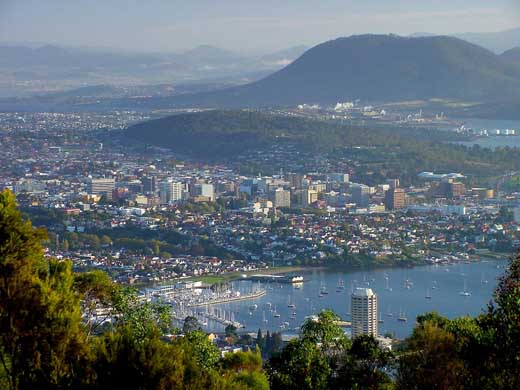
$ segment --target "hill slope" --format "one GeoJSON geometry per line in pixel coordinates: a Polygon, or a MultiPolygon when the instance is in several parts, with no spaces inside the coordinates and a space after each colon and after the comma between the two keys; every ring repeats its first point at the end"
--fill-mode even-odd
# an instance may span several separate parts
{"type": "Polygon", "coordinates": [[[511,49],[510,49],[501,54],[501,58],[505,61],[510,63],[519,64],[520,66],[520,47],[516,47],[511,49]]]}
{"type": "Polygon", "coordinates": [[[439,36],[414,38],[389,35],[360,35],[328,41],[309,50],[288,66],[261,80],[247,85],[207,94],[189,96],[172,100],[172,104],[201,104],[223,106],[260,106],[294,104],[305,102],[330,103],[343,100],[360,99],[381,101],[419,99],[438,97],[485,100],[493,100],[520,94],[520,67],[504,62],[500,57],[485,49],[456,38],[439,36]]]}

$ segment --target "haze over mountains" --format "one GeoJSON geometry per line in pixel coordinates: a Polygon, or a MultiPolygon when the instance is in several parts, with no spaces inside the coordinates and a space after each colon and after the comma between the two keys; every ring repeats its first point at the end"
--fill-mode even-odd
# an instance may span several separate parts
{"type": "MultiPolygon", "coordinates": [[[[520,47],[520,27],[496,32],[472,32],[453,34],[445,34],[447,35],[462,39],[483,47],[497,54],[500,54],[515,47],[520,47]]],[[[438,36],[440,34],[434,34],[426,32],[419,32],[409,35],[413,37],[438,36]]]]}
{"type": "Polygon", "coordinates": [[[263,55],[242,55],[226,50],[207,45],[200,46],[182,53],[135,53],[102,49],[91,49],[69,48],[50,45],[38,47],[29,47],[5,45],[0,47],[0,93],[1,97],[28,95],[36,93],[72,89],[85,85],[107,84],[116,85],[126,85],[168,83],[176,83],[197,80],[216,80],[223,79],[232,83],[245,82],[260,78],[294,60],[306,50],[305,45],[263,55]]]}

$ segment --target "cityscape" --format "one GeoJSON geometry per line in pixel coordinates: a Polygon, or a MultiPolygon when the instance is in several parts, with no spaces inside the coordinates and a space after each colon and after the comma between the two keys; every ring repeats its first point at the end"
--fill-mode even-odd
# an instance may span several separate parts
{"type": "MultiPolygon", "coordinates": [[[[384,8],[376,19],[364,4],[354,6],[373,32],[341,12],[352,24],[348,34],[329,11],[316,12],[316,22],[307,18],[317,7],[304,0],[299,11],[280,6],[275,22],[269,5],[234,7],[207,5],[211,14],[229,13],[216,24],[193,5],[129,5],[127,19],[143,18],[141,37],[130,43],[119,35],[134,35],[119,19],[95,36],[80,23],[68,37],[56,36],[47,25],[35,22],[32,36],[9,22],[0,34],[0,235],[0,387],[12,390],[37,388],[224,389],[520,389],[520,109],[520,31],[517,20],[508,19],[509,29],[502,28],[503,17],[487,27],[480,15],[491,6],[493,15],[515,14],[517,6],[508,4],[485,5],[461,1],[476,19],[471,23],[453,17],[465,11],[443,0],[435,7],[414,5],[412,12],[432,33],[420,32],[408,16],[384,8]],[[161,33],[184,32],[166,42],[161,33]],[[432,22],[441,12],[448,27],[432,22]],[[278,32],[279,43],[267,37],[278,32]]],[[[28,3],[10,7],[11,17],[38,10],[46,11],[28,3]]],[[[58,9],[73,20],[88,7],[77,4],[58,9]]],[[[99,11],[113,7],[94,1],[92,7],[99,11]]],[[[88,11],[84,20],[98,20],[88,11]]]]}

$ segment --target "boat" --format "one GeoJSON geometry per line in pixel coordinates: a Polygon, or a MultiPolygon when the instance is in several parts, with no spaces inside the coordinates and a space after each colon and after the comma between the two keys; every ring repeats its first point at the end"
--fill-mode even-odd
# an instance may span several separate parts
{"type": "Polygon", "coordinates": [[[291,297],[289,294],[288,299],[288,308],[294,308],[296,307],[294,303],[291,302],[291,297]]]}
{"type": "Polygon", "coordinates": [[[484,273],[482,273],[481,278],[481,283],[483,284],[487,284],[488,282],[488,281],[486,278],[485,280],[484,273]]]}
{"type": "Polygon", "coordinates": [[[432,297],[432,296],[429,289],[428,288],[425,296],[425,299],[431,299],[432,297]]]}
{"type": "Polygon", "coordinates": [[[281,315],[278,313],[277,314],[276,307],[275,305],[274,307],[273,316],[276,318],[280,318],[281,315]]]}
{"type": "Polygon", "coordinates": [[[389,287],[389,278],[387,274],[385,277],[386,283],[386,287],[384,288],[388,291],[392,291],[392,289],[393,288],[389,287]]]}
{"type": "Polygon", "coordinates": [[[329,294],[328,293],[326,286],[322,283],[320,290],[320,294],[323,295],[329,294]]]}
{"type": "Polygon", "coordinates": [[[268,321],[265,316],[265,310],[263,313],[263,322],[265,323],[269,322],[268,321]]]}
{"type": "Polygon", "coordinates": [[[345,287],[344,282],[341,278],[338,280],[338,284],[336,288],[336,292],[338,292],[338,293],[343,291],[345,287]]]}
{"type": "Polygon", "coordinates": [[[251,305],[249,307],[250,311],[253,311],[257,309],[258,307],[258,305],[256,304],[251,305]]]}
{"type": "Polygon", "coordinates": [[[404,312],[400,312],[399,315],[398,319],[397,320],[401,322],[406,322],[407,320],[406,314],[404,312]]]}
{"type": "Polygon", "coordinates": [[[459,293],[459,295],[467,297],[472,295],[471,294],[467,289],[466,284],[466,280],[464,280],[464,290],[459,293]]]}
{"type": "Polygon", "coordinates": [[[382,316],[380,311],[379,316],[378,323],[384,323],[384,318],[383,320],[382,316]]]}

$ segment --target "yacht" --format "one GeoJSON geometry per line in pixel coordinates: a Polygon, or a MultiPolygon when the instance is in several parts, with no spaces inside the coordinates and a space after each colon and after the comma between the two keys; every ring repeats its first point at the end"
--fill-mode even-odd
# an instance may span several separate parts
{"type": "Polygon", "coordinates": [[[398,319],[398,321],[402,322],[406,322],[407,320],[406,314],[405,313],[400,311],[398,319]]]}
{"type": "Polygon", "coordinates": [[[379,316],[378,323],[384,323],[384,318],[383,320],[382,316],[380,311],[379,316]]]}
{"type": "Polygon", "coordinates": [[[464,281],[464,290],[459,293],[461,296],[465,296],[466,297],[471,296],[471,294],[467,289],[466,285],[466,281],[464,281]]]}
{"type": "Polygon", "coordinates": [[[432,296],[429,289],[428,288],[425,296],[425,299],[431,299],[432,297],[432,296]]]}
{"type": "Polygon", "coordinates": [[[296,307],[294,303],[291,302],[291,298],[289,294],[288,299],[288,308],[294,308],[296,307]]]}
{"type": "Polygon", "coordinates": [[[250,311],[253,311],[257,309],[258,307],[258,305],[256,304],[251,305],[249,307],[250,311]]]}
{"type": "Polygon", "coordinates": [[[276,306],[274,306],[273,316],[276,318],[280,318],[281,315],[276,311],[276,306]]]}

